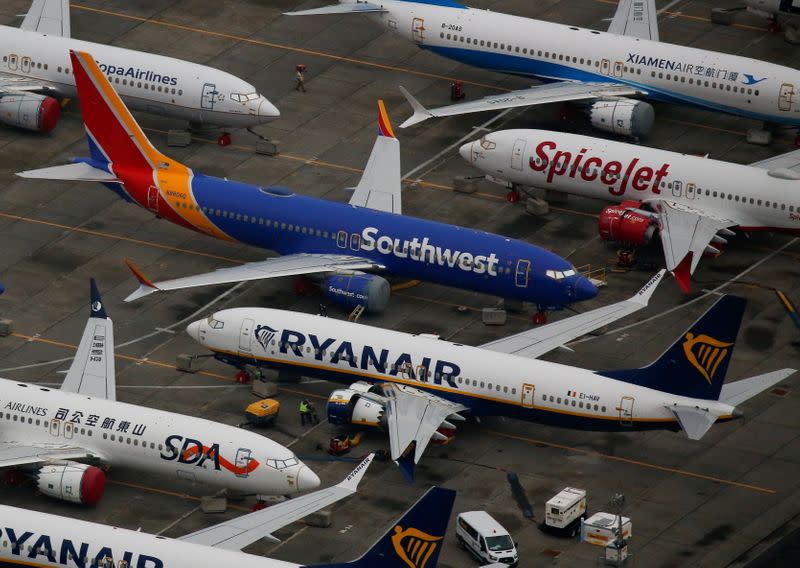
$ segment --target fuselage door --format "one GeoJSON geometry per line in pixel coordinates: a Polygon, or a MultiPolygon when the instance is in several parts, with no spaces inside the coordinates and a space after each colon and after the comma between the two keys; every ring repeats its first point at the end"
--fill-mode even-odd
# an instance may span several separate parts
{"type": "Polygon", "coordinates": [[[8,57],[8,66],[10,70],[17,70],[18,66],[18,55],[16,54],[10,54],[8,57]]]}
{"type": "Polygon", "coordinates": [[[242,323],[240,331],[240,336],[239,347],[240,351],[250,352],[251,348],[253,326],[254,324],[254,320],[249,318],[245,318],[242,323]]]}
{"type": "Polygon", "coordinates": [[[523,156],[525,149],[526,145],[526,141],[522,139],[516,139],[513,146],[512,150],[511,161],[511,168],[522,171],[523,167],[523,156]]]}
{"type": "Polygon", "coordinates": [[[412,23],[412,37],[413,41],[417,43],[422,44],[424,40],[424,34],[425,30],[423,18],[413,18],[412,23]]]}
{"type": "Polygon", "coordinates": [[[613,75],[616,77],[620,77],[620,79],[623,75],[624,63],[621,61],[615,61],[614,64],[613,71],[613,75]]]}
{"type": "Polygon", "coordinates": [[[529,276],[531,269],[531,261],[524,259],[520,259],[517,263],[515,278],[515,285],[518,287],[527,287],[529,282],[529,276]]]}
{"type": "Polygon", "coordinates": [[[610,71],[610,67],[611,65],[610,60],[606,59],[602,59],[601,62],[600,69],[602,74],[605,75],[609,75],[610,71]]]}
{"type": "Polygon", "coordinates": [[[203,87],[201,99],[201,108],[206,109],[213,110],[216,99],[218,92],[215,85],[208,83],[204,83],[203,87]]]}
{"type": "Polygon", "coordinates": [[[788,83],[783,83],[780,88],[778,102],[778,107],[780,111],[790,111],[792,107],[795,90],[793,85],[788,83]]]}
{"type": "Polygon", "coordinates": [[[73,437],[75,428],[73,423],[69,422],[64,422],[64,427],[63,431],[64,433],[64,437],[68,439],[72,439],[73,437]]]}
{"type": "Polygon", "coordinates": [[[634,399],[633,397],[623,396],[621,399],[619,407],[618,407],[620,423],[625,426],[631,426],[633,419],[633,411],[634,399]]]}
{"type": "Polygon", "coordinates": [[[675,181],[673,182],[672,187],[672,193],[674,197],[681,197],[682,195],[683,185],[681,181],[675,181]]]}
{"type": "Polygon", "coordinates": [[[50,423],[49,431],[50,431],[51,436],[57,437],[60,436],[60,431],[61,421],[59,420],[52,420],[50,423]]]}
{"type": "Polygon", "coordinates": [[[685,194],[687,199],[694,199],[696,195],[696,185],[693,183],[687,183],[686,188],[686,192],[685,194]]]}
{"type": "Polygon", "coordinates": [[[249,472],[248,467],[252,458],[250,449],[240,448],[237,451],[235,463],[236,469],[236,476],[244,478],[249,476],[249,472]]]}
{"type": "Polygon", "coordinates": [[[29,73],[31,69],[31,58],[26,56],[22,57],[20,61],[20,65],[21,71],[25,73],[29,73]]]}
{"type": "Polygon", "coordinates": [[[340,248],[347,248],[348,237],[348,233],[343,230],[337,232],[337,246],[340,248]]]}
{"type": "Polygon", "coordinates": [[[533,408],[534,404],[535,386],[532,384],[523,384],[521,396],[522,396],[522,406],[525,408],[533,408]]]}
{"type": "Polygon", "coordinates": [[[159,189],[152,185],[148,187],[147,198],[147,208],[153,212],[158,214],[159,189]]]}

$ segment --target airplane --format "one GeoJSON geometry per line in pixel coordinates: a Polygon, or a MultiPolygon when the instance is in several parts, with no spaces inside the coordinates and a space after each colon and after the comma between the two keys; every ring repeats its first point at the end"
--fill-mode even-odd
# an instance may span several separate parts
{"type": "Polygon", "coordinates": [[[291,450],[261,435],[235,427],[194,417],[116,401],[115,360],[113,322],[108,316],[93,278],[91,284],[90,314],[74,359],[59,390],[24,382],[0,379],[0,419],[3,440],[0,444],[0,467],[16,469],[33,479],[39,492],[49,497],[86,505],[98,504],[104,492],[107,477],[101,467],[120,466],[229,489],[246,494],[280,495],[293,494],[319,487],[320,479],[291,450]]]}
{"type": "MultiPolygon", "coordinates": [[[[71,39],[69,0],[34,0],[20,27],[0,26],[0,123],[35,131],[48,132],[54,129],[61,115],[59,101],[77,96],[74,72],[68,56],[69,50],[90,51],[96,56],[99,67],[114,83],[116,88],[130,109],[186,120],[193,129],[230,128],[248,128],[279,118],[280,113],[256,88],[238,77],[211,67],[160,55],[71,39]]],[[[230,134],[224,132],[217,141],[222,145],[231,144],[230,134]]]]}
{"type": "Polygon", "coordinates": [[[484,173],[516,185],[531,186],[618,202],[601,210],[598,222],[601,238],[631,246],[645,245],[658,229],[667,266],[684,292],[689,294],[691,277],[705,252],[719,253],[717,246],[725,244],[735,228],[741,231],[775,231],[800,234],[800,201],[796,187],[800,181],[800,150],[744,165],[625,143],[566,133],[531,129],[517,129],[492,132],[475,141],[463,145],[459,150],[461,156],[484,173]]]}
{"type": "Polygon", "coordinates": [[[438,429],[452,432],[465,411],[475,416],[495,415],[587,430],[622,431],[662,429],[683,430],[690,439],[699,440],[715,422],[728,421],[741,415],[736,406],[795,372],[785,369],[723,385],[744,311],[745,300],[734,296],[723,296],[655,362],[639,369],[596,371],[539,360],[539,356],[647,306],[649,299],[666,272],[662,270],[627,300],[474,347],[442,340],[429,334],[409,334],[307,314],[267,308],[236,308],[217,311],[207,318],[189,324],[186,332],[223,362],[235,365],[245,364],[292,370],[307,376],[351,384],[348,389],[333,391],[327,408],[330,423],[381,427],[389,431],[391,454],[407,478],[413,479],[414,468],[432,437],[442,441],[445,437],[438,429]]]}
{"type": "Polygon", "coordinates": [[[773,32],[778,32],[781,28],[778,16],[783,15],[795,16],[800,14],[800,2],[797,0],[741,0],[744,9],[761,17],[768,19],[768,31],[773,32]]]}
{"type": "MultiPolygon", "coordinates": [[[[205,568],[225,566],[248,568],[312,568],[310,564],[304,565],[242,553],[242,549],[262,538],[278,542],[272,533],[354,493],[374,456],[370,455],[356,467],[348,477],[337,485],[320,490],[175,538],[171,538],[7,506],[0,506],[0,530],[4,544],[0,549],[0,566],[30,566],[41,568],[71,566],[98,568],[205,568]]],[[[364,568],[378,566],[389,568],[435,568],[455,497],[455,491],[434,487],[423,495],[364,556],[352,562],[329,564],[314,564],[313,568],[364,568]]]]}
{"type": "Polygon", "coordinates": [[[133,263],[128,264],[141,286],[125,299],[129,302],[157,291],[287,276],[314,275],[322,279],[322,286],[328,298],[351,307],[363,305],[367,311],[380,312],[387,304],[391,286],[379,273],[424,280],[536,304],[541,322],[546,311],[595,297],[598,289],[567,261],[553,253],[528,243],[482,231],[401,215],[400,146],[394,135],[384,107],[379,100],[379,133],[366,168],[348,204],[298,195],[282,187],[260,186],[203,175],[167,157],[151,145],[89,53],[71,53],[92,157],[76,159],[72,164],[17,173],[25,178],[91,181],[103,183],[125,199],[175,223],[218,238],[274,250],[283,256],[199,275],[152,283],[133,263]]]}
{"type": "Polygon", "coordinates": [[[683,104],[744,116],[768,123],[800,126],[800,100],[797,96],[800,72],[787,67],[740,56],[660,42],[654,0],[620,0],[607,32],[471,8],[453,0],[383,0],[379,2],[341,0],[339,5],[287,13],[293,15],[365,13],[374,21],[425,49],[460,62],[488,69],[537,79],[546,84],[428,110],[402,88],[415,113],[399,127],[411,126],[430,118],[567,101],[584,103],[591,126],[604,131],[636,138],[646,136],[654,122],[654,110],[647,102],[629,97],[683,104]]]}

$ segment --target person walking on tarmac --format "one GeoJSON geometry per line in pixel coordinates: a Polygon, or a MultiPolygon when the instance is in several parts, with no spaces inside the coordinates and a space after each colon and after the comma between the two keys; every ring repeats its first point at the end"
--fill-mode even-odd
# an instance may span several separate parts
{"type": "Polygon", "coordinates": [[[300,403],[299,408],[300,417],[301,421],[301,426],[305,426],[307,421],[310,423],[311,421],[311,415],[310,404],[307,399],[303,399],[300,403]]]}
{"type": "Polygon", "coordinates": [[[295,74],[296,85],[295,90],[298,91],[307,92],[306,89],[304,79],[304,73],[307,67],[303,64],[297,64],[296,67],[296,76],[295,74]]]}

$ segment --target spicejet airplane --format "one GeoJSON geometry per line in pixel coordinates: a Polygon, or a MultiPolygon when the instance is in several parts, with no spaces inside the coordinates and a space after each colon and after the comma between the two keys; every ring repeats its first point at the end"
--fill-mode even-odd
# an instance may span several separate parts
{"type": "Polygon", "coordinates": [[[457,61],[489,69],[538,79],[546,84],[434,109],[426,109],[404,90],[415,114],[400,127],[413,125],[429,118],[566,101],[585,101],[588,117],[594,127],[617,134],[638,137],[646,135],[652,126],[655,111],[648,103],[627,98],[631,96],[700,107],[748,117],[770,123],[800,126],[800,100],[797,96],[800,73],[794,69],[745,57],[659,42],[655,0],[620,0],[608,31],[604,32],[466,7],[455,0],[383,0],[379,2],[340,0],[340,5],[289,13],[289,15],[364,13],[391,31],[398,33],[425,49],[457,61]]]}
{"type": "Polygon", "coordinates": [[[539,130],[506,130],[491,133],[460,148],[461,156],[485,173],[512,183],[551,189],[584,196],[617,201],[620,205],[605,207],[598,218],[601,238],[636,246],[647,244],[657,228],[663,245],[667,269],[672,271],[684,292],[689,293],[691,277],[704,252],[720,252],[713,244],[726,244],[725,236],[733,236],[732,228],[747,231],[773,231],[800,233],[800,150],[746,165],[725,162],[658,149],[572,134],[539,130]]]}
{"type": "MultiPolygon", "coordinates": [[[[250,84],[228,73],[206,66],[168,57],[105,45],[70,39],[69,0],[34,0],[20,28],[0,26],[0,122],[31,130],[47,132],[54,128],[60,117],[60,107],[57,100],[77,96],[73,66],[68,57],[69,50],[91,51],[96,57],[99,67],[115,85],[122,98],[131,109],[187,120],[193,128],[233,127],[242,128],[254,126],[280,117],[279,111],[250,84]]],[[[230,143],[230,135],[222,134],[220,144],[230,143]]]]}
{"type": "MultiPolygon", "coordinates": [[[[0,565],[4,566],[120,568],[218,568],[222,566],[249,568],[301,568],[298,564],[259,557],[241,552],[243,548],[265,537],[273,541],[278,541],[271,533],[354,493],[373,458],[370,454],[347,478],[337,485],[276,504],[264,509],[238,517],[175,539],[6,506],[0,506],[0,536],[4,544],[0,549],[0,565]]],[[[390,568],[434,568],[456,492],[433,487],[363,558],[352,563],[317,565],[330,568],[343,567],[359,568],[379,566],[390,568]],[[424,560],[431,559],[433,563],[403,564],[419,547],[424,560]],[[375,561],[384,554],[387,559],[375,561]]]]}
{"type": "Polygon", "coordinates": [[[646,306],[664,272],[660,272],[631,299],[475,347],[452,343],[426,334],[414,335],[302,313],[264,308],[239,308],[222,310],[189,325],[187,332],[224,362],[300,370],[303,375],[349,383],[362,378],[347,389],[333,392],[329,400],[328,413],[331,423],[382,426],[388,430],[392,455],[409,478],[431,437],[442,439],[437,429],[454,430],[451,420],[463,419],[459,413],[466,411],[476,416],[497,415],[579,429],[613,431],[683,429],[690,439],[700,439],[714,423],[740,416],[734,407],[794,373],[794,369],[785,369],[723,385],[746,303],[744,299],[724,295],[656,361],[640,369],[595,371],[538,360],[538,356],[646,306]]]}
{"type": "Polygon", "coordinates": [[[116,401],[113,321],[107,316],[95,283],[92,279],[90,313],[77,353],[59,391],[29,383],[0,379],[0,429],[4,441],[0,442],[0,466],[17,468],[34,479],[39,491],[48,496],[75,503],[95,505],[103,495],[106,480],[104,472],[96,466],[122,466],[251,494],[284,495],[317,488],[320,479],[287,448],[265,437],[246,430],[197,418],[116,401]]]}
{"type": "Polygon", "coordinates": [[[364,274],[364,270],[429,281],[537,304],[542,312],[596,296],[597,288],[559,256],[533,245],[486,232],[401,215],[401,193],[399,143],[394,136],[383,105],[379,103],[379,133],[366,169],[348,205],[304,196],[278,187],[263,187],[199,174],[166,156],[151,145],[89,54],[72,52],[72,59],[92,157],[76,159],[76,163],[20,173],[24,177],[102,182],[130,202],[135,203],[175,223],[215,237],[276,250],[281,257],[198,275],[153,283],[131,265],[141,287],[125,300],[130,301],[157,291],[295,275],[317,275],[323,278],[323,288],[333,300],[352,306],[363,304],[367,310],[380,311],[388,302],[390,285],[378,274],[364,274]]]}

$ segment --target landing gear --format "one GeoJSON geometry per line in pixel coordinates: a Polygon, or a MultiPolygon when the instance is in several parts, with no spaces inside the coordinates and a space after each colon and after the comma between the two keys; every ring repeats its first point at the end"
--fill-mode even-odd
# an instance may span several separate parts
{"type": "Polygon", "coordinates": [[[219,146],[227,146],[231,144],[232,143],[232,139],[230,134],[228,133],[223,133],[218,137],[217,142],[219,146]]]}
{"type": "Polygon", "coordinates": [[[781,31],[781,26],[780,22],[775,19],[770,19],[767,26],[767,31],[770,33],[777,33],[781,31]]]}
{"type": "Polygon", "coordinates": [[[245,370],[240,370],[235,377],[237,384],[249,384],[251,380],[250,374],[245,370]]]}
{"type": "Polygon", "coordinates": [[[506,200],[510,203],[514,204],[519,202],[521,198],[520,192],[516,189],[511,189],[506,195],[506,200]]]}
{"type": "Polygon", "coordinates": [[[306,296],[312,294],[315,290],[315,286],[313,282],[305,276],[300,276],[295,278],[293,284],[295,294],[301,296],[306,296]]]}
{"type": "Polygon", "coordinates": [[[543,325],[547,323],[547,313],[544,311],[537,311],[532,318],[532,323],[536,325],[543,325]]]}
{"type": "Polygon", "coordinates": [[[632,268],[636,262],[635,250],[631,249],[619,249],[617,252],[617,267],[621,269],[625,269],[627,270],[632,268]]]}

